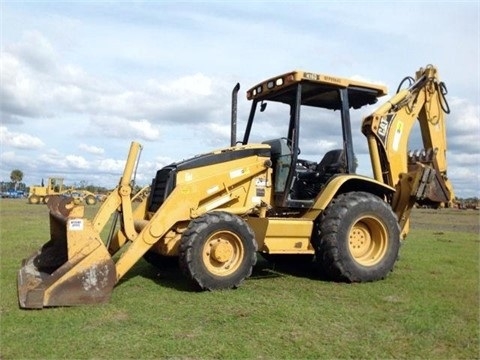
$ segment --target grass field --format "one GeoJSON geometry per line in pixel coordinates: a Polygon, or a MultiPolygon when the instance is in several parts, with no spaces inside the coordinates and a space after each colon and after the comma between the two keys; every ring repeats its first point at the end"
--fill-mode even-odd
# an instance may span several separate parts
{"type": "Polygon", "coordinates": [[[413,210],[411,234],[401,249],[401,256],[393,273],[383,281],[365,284],[342,284],[325,281],[313,276],[310,266],[282,268],[261,260],[251,276],[238,290],[195,293],[177,270],[159,272],[143,261],[139,262],[115,288],[110,302],[104,305],[46,309],[39,311],[20,310],[17,303],[16,276],[21,261],[48,240],[48,215],[46,207],[30,205],[21,200],[1,199],[0,204],[0,252],[1,256],[0,281],[0,359],[151,359],[155,358],[190,359],[307,359],[370,358],[479,359],[479,213],[472,210],[413,210]]]}

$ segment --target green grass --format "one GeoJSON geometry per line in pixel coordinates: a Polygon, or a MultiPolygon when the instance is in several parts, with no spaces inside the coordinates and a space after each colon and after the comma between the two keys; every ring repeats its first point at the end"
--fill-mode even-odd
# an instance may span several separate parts
{"type": "MultiPolygon", "coordinates": [[[[365,284],[339,284],[315,278],[308,267],[293,269],[280,268],[261,260],[251,276],[238,290],[195,293],[177,270],[158,271],[141,260],[115,288],[110,302],[104,305],[46,309],[39,311],[20,310],[17,303],[16,276],[21,260],[48,240],[48,215],[46,207],[29,205],[20,200],[2,200],[0,204],[1,233],[0,302],[0,359],[142,359],[163,358],[186,359],[208,358],[229,359],[275,359],[372,358],[479,359],[479,232],[456,232],[412,226],[412,231],[401,251],[401,257],[393,273],[383,281],[365,284]]],[[[470,221],[478,221],[478,216],[473,215],[470,221]]],[[[96,209],[88,208],[90,214],[96,209]]]]}

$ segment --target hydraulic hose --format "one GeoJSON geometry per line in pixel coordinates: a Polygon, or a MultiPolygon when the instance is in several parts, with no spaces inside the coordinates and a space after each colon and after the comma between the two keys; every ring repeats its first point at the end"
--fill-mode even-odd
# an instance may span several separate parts
{"type": "Polygon", "coordinates": [[[451,113],[450,112],[449,104],[448,103],[445,96],[446,95],[448,94],[448,91],[446,86],[444,82],[439,82],[441,83],[436,83],[435,85],[440,95],[439,94],[440,100],[440,105],[443,111],[447,114],[451,113]]]}

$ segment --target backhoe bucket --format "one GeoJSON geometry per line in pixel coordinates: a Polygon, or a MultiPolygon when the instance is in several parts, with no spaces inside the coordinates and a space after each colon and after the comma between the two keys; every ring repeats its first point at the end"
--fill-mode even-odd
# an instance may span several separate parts
{"type": "Polygon", "coordinates": [[[83,217],[83,206],[74,205],[69,198],[65,198],[61,196],[53,196],[49,199],[48,206],[50,213],[50,240],[28,258],[23,260],[21,269],[18,274],[18,292],[19,304],[20,308],[35,309],[52,306],[69,306],[107,302],[111,295],[112,290],[116,282],[116,274],[115,265],[99,234],[94,229],[90,221],[83,217]]]}

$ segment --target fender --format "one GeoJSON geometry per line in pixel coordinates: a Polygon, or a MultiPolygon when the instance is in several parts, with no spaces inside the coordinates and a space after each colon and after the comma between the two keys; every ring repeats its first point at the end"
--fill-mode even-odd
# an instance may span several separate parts
{"type": "Polygon", "coordinates": [[[341,193],[353,191],[363,191],[371,193],[383,198],[391,196],[395,192],[395,188],[392,187],[374,179],[365,176],[354,174],[341,174],[336,176],[325,186],[316,199],[310,211],[306,215],[306,217],[315,220],[320,214],[331,202],[334,197],[341,193]]]}

